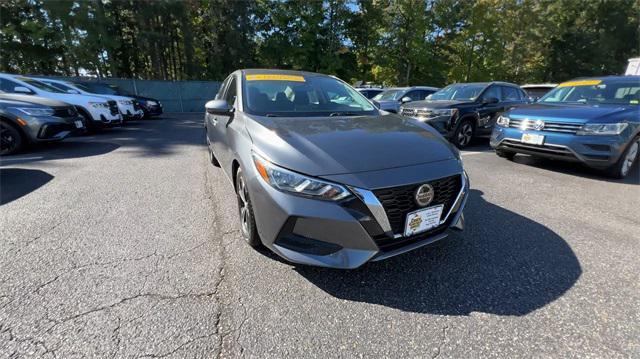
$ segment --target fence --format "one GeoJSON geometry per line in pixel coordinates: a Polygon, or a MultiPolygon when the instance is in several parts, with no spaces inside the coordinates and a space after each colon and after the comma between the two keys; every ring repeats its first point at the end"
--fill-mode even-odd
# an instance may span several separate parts
{"type": "Polygon", "coordinates": [[[159,100],[162,104],[165,112],[200,112],[204,111],[204,104],[208,101],[214,98],[222,82],[214,81],[174,81],[152,80],[143,80],[112,78],[103,78],[99,80],[93,78],[61,77],[55,77],[56,79],[73,80],[92,80],[115,85],[126,92],[159,100]]]}

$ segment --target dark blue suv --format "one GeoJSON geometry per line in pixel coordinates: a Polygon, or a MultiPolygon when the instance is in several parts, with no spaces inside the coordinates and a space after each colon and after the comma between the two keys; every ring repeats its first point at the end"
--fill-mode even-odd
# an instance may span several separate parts
{"type": "Polygon", "coordinates": [[[513,109],[500,116],[492,133],[490,144],[495,150],[498,156],[511,159],[518,153],[584,163],[588,166],[606,171],[611,177],[622,178],[627,176],[638,156],[640,144],[640,76],[612,76],[608,77],[581,79],[562,83],[534,104],[513,109]]]}

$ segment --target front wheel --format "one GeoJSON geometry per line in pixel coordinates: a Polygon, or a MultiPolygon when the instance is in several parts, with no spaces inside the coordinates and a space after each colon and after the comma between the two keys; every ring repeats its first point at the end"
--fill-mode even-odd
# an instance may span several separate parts
{"type": "Polygon", "coordinates": [[[630,171],[637,159],[640,151],[640,137],[636,137],[627,148],[620,158],[617,163],[612,166],[608,171],[608,175],[614,178],[622,179],[626,177],[630,172],[630,171]]]}
{"type": "Polygon", "coordinates": [[[258,235],[254,216],[253,209],[245,179],[242,171],[239,167],[236,174],[236,191],[242,235],[248,244],[252,247],[258,247],[262,244],[258,235]]]}
{"type": "Polygon", "coordinates": [[[19,130],[12,125],[4,122],[0,122],[0,155],[7,155],[15,153],[19,151],[22,147],[25,141],[25,140],[19,130]]]}
{"type": "Polygon", "coordinates": [[[455,131],[453,135],[452,141],[455,146],[461,149],[469,145],[473,137],[474,133],[474,127],[472,121],[467,119],[462,121],[458,126],[455,131]]]}

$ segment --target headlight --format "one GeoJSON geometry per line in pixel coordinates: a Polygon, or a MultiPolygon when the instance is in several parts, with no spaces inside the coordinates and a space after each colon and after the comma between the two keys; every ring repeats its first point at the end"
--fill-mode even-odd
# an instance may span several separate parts
{"type": "Polygon", "coordinates": [[[338,201],[349,196],[350,192],[343,186],[302,175],[277,166],[254,153],[253,158],[256,169],[262,179],[275,188],[282,191],[294,194],[317,199],[338,201]]]}
{"type": "Polygon", "coordinates": [[[118,100],[119,104],[124,105],[132,105],[133,103],[132,101],[128,100],[118,100]]]}
{"type": "Polygon", "coordinates": [[[509,117],[505,116],[499,116],[496,121],[497,125],[504,127],[509,127],[510,120],[509,117]]]}
{"type": "Polygon", "coordinates": [[[459,110],[455,109],[435,109],[431,111],[433,117],[434,116],[450,116],[448,117],[454,116],[457,112],[459,110]]]}
{"type": "Polygon", "coordinates": [[[7,108],[13,111],[11,112],[18,112],[31,116],[49,116],[54,114],[54,110],[50,108],[46,108],[28,107],[24,108],[10,107],[12,108],[7,108]]]}
{"type": "Polygon", "coordinates": [[[104,102],[89,102],[90,105],[95,108],[105,108],[103,109],[109,108],[109,107],[108,103],[104,102]]]}
{"type": "Polygon", "coordinates": [[[147,102],[148,107],[149,106],[154,106],[158,105],[158,102],[149,100],[147,102]]]}
{"type": "Polygon", "coordinates": [[[611,123],[609,124],[587,124],[583,125],[581,129],[575,134],[579,135],[618,135],[628,127],[628,123],[611,123]]]}

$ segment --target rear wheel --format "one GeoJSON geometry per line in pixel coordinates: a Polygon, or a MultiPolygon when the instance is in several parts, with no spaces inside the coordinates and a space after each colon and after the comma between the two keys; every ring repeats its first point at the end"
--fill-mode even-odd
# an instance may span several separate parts
{"type": "Polygon", "coordinates": [[[499,157],[508,159],[509,160],[513,160],[514,156],[515,158],[516,153],[511,151],[500,149],[496,149],[495,152],[499,157]]]}
{"type": "Polygon", "coordinates": [[[4,122],[0,122],[0,155],[5,155],[12,154],[17,152],[21,149],[25,142],[23,136],[19,130],[13,125],[7,122],[2,121],[4,122]]]}
{"type": "Polygon", "coordinates": [[[640,151],[640,137],[636,137],[627,148],[620,158],[616,164],[615,164],[607,171],[609,176],[621,179],[626,177],[630,173],[631,169],[638,158],[640,151]]]}
{"type": "Polygon", "coordinates": [[[453,136],[452,141],[458,148],[463,148],[469,145],[473,137],[474,133],[474,127],[473,123],[470,119],[466,119],[461,122],[456,129],[453,136]]]}
{"type": "Polygon", "coordinates": [[[236,174],[236,191],[242,235],[248,244],[253,247],[258,247],[262,244],[258,235],[254,217],[253,209],[245,179],[242,171],[239,167],[236,174]]]}

